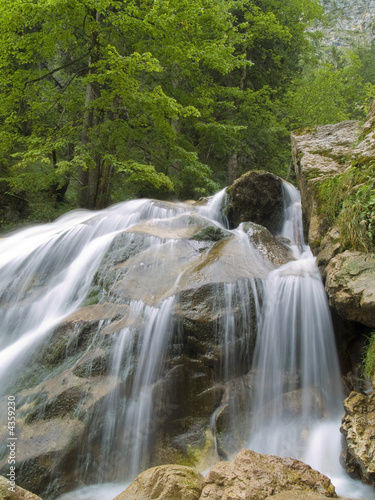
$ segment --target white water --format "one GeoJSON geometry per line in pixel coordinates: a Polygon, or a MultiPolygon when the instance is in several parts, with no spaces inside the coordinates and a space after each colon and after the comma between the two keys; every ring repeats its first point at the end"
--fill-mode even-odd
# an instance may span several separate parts
{"type": "MultiPolygon", "coordinates": [[[[325,293],[313,258],[303,239],[299,195],[292,186],[286,185],[286,216],[282,235],[290,240],[297,260],[275,270],[251,244],[241,228],[231,231],[246,257],[244,261],[248,269],[257,268],[264,279],[245,278],[234,283],[223,283],[218,298],[219,306],[229,312],[218,320],[217,336],[225,351],[221,368],[221,380],[228,382],[242,372],[237,369],[241,366],[250,365],[251,323],[257,320],[259,332],[254,361],[256,368],[256,393],[253,405],[254,419],[248,446],[261,452],[295,456],[330,476],[340,495],[352,498],[374,498],[373,491],[348,478],[339,464],[340,444],[339,426],[342,413],[342,394],[332,329],[325,293]]],[[[156,204],[149,200],[138,200],[121,204],[100,212],[76,211],[63,217],[54,223],[25,230],[0,240],[0,282],[1,332],[0,370],[3,391],[12,383],[13,377],[41,345],[50,338],[56,325],[78,308],[87,294],[100,261],[118,233],[135,225],[141,220],[163,220],[173,228],[175,216],[198,212],[219,227],[227,227],[227,222],[220,211],[225,195],[224,189],[205,206],[193,208],[186,205],[156,204]]],[[[119,332],[113,344],[110,373],[107,380],[111,387],[102,403],[87,443],[82,443],[82,456],[87,470],[86,481],[123,481],[121,475],[126,468],[126,478],[132,478],[146,466],[159,423],[174,410],[173,404],[158,410],[159,401],[158,382],[163,373],[164,360],[176,327],[171,315],[177,297],[172,292],[169,297],[151,305],[142,300],[131,300],[129,305],[134,315],[142,319],[142,328],[129,326],[119,332]],[[100,455],[93,459],[87,450],[96,446],[99,439],[100,455]]],[[[153,258],[146,264],[141,262],[133,264],[159,270],[161,282],[169,280],[168,260],[176,251],[177,242],[146,235],[144,245],[153,258]]],[[[111,485],[91,487],[67,494],[64,499],[108,498],[111,485]]],[[[228,403],[234,418],[239,410],[237,396],[234,392],[228,403]]],[[[182,268],[171,288],[176,287],[184,272],[182,268]]],[[[114,484],[113,496],[121,490],[114,484]]]]}
{"type": "Polygon", "coordinates": [[[340,464],[341,439],[339,429],[343,412],[343,396],[333,331],[325,292],[315,260],[303,238],[300,197],[293,186],[285,184],[286,197],[285,218],[282,235],[291,241],[294,254],[298,260],[286,264],[270,273],[264,282],[262,311],[253,365],[256,372],[255,385],[256,393],[253,402],[253,422],[247,447],[259,452],[300,459],[331,478],[338,494],[349,498],[366,499],[375,498],[373,489],[349,478],[340,464]]]}

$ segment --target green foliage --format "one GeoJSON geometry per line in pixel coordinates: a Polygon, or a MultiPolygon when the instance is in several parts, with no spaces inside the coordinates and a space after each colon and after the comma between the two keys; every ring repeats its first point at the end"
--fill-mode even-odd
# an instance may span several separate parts
{"type": "Polygon", "coordinates": [[[363,369],[366,375],[367,375],[371,378],[375,377],[375,332],[371,332],[368,337],[364,350],[363,363],[363,369]]]}
{"type": "Polygon", "coordinates": [[[294,81],[287,95],[290,128],[295,128],[332,123],[350,119],[357,119],[362,120],[367,114],[370,104],[375,98],[375,60],[373,44],[361,44],[350,47],[342,47],[318,48],[316,57],[312,58],[304,65],[301,73],[294,81]]]}
{"type": "Polygon", "coordinates": [[[210,194],[227,183],[227,167],[230,159],[236,158],[235,177],[250,169],[266,169],[285,176],[290,162],[289,130],[292,124],[345,118],[351,114],[349,101],[358,103],[362,96],[373,96],[373,83],[365,76],[358,77],[359,60],[371,76],[372,55],[367,51],[358,52],[346,65],[311,67],[301,73],[303,65],[310,58],[312,47],[306,35],[306,28],[323,14],[319,0],[298,0],[286,3],[282,0],[184,0],[125,2],[114,0],[38,0],[2,0],[0,7],[0,174],[14,194],[22,192],[30,201],[38,194],[53,205],[70,182],[68,191],[79,204],[93,209],[134,196],[195,198],[210,194]],[[316,99],[331,103],[324,114],[316,99]],[[362,94],[361,81],[368,84],[362,94]]]}
{"type": "Polygon", "coordinates": [[[344,248],[349,248],[369,252],[375,252],[375,187],[374,183],[375,175],[375,162],[372,161],[367,164],[359,165],[354,165],[349,168],[341,175],[331,178],[326,179],[320,186],[318,192],[320,203],[320,211],[327,219],[330,225],[337,224],[340,231],[340,238],[344,248]]]}

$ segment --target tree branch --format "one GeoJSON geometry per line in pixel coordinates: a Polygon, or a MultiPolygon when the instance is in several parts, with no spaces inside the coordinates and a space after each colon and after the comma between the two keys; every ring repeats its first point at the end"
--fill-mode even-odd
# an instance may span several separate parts
{"type": "Polygon", "coordinates": [[[22,197],[9,192],[5,192],[4,194],[14,198],[18,199],[27,203],[28,203],[28,199],[27,201],[26,199],[22,197]]]}
{"type": "Polygon", "coordinates": [[[78,178],[72,177],[64,176],[66,180],[71,181],[77,181],[82,187],[83,185],[83,184],[78,178]]]}
{"type": "Polygon", "coordinates": [[[78,62],[82,60],[89,55],[89,52],[88,52],[84,54],[84,55],[77,59],[61,66],[52,70],[45,74],[40,77],[30,80],[29,80],[25,82],[25,86],[31,84],[36,83],[42,80],[51,76],[55,73],[61,70],[71,66],[78,62]]]}

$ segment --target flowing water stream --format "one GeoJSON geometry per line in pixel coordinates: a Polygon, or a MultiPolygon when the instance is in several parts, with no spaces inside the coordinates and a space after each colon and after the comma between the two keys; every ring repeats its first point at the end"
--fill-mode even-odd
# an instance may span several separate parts
{"type": "MultiPolygon", "coordinates": [[[[151,200],[137,200],[123,203],[99,212],[75,211],[50,224],[30,228],[10,235],[0,241],[0,305],[1,309],[0,368],[2,391],[5,396],[39,349],[52,340],[57,325],[79,308],[89,291],[103,258],[120,235],[122,245],[130,250],[125,274],[128,288],[132,288],[140,269],[150,282],[140,284],[126,304],[134,318],[114,336],[110,357],[110,369],[106,380],[107,390],[91,423],[91,431],[82,445],[80,467],[85,471],[85,483],[98,482],[98,469],[105,472],[100,482],[113,481],[123,482],[121,467],[127,471],[125,480],[134,477],[148,465],[148,456],[156,438],[156,429],[174,410],[173,404],[161,396],[160,382],[167,357],[178,342],[179,326],[173,313],[178,303],[180,289],[190,269],[192,257],[180,238],[167,236],[186,219],[185,232],[195,214],[229,233],[227,221],[221,212],[225,194],[224,189],[206,205],[194,207],[184,204],[155,203],[151,200]],[[163,224],[164,236],[145,232],[143,224],[163,224]],[[131,252],[135,244],[142,245],[141,257],[135,258],[131,252]],[[156,301],[152,286],[160,286],[156,301]],[[138,297],[139,288],[145,297],[138,297]],[[99,450],[94,457],[91,450],[99,450]]],[[[372,490],[348,478],[339,464],[340,446],[339,424],[343,411],[340,375],[329,311],[324,289],[313,257],[303,238],[299,192],[285,183],[285,221],[281,236],[289,240],[295,259],[276,269],[250,241],[242,227],[230,231],[233,244],[240,248],[241,262],[234,261],[233,266],[240,269],[241,279],[224,281],[218,289],[215,307],[229,311],[218,319],[216,335],[225,352],[219,374],[221,382],[227,383],[239,376],[238,367],[247,366],[255,378],[249,411],[252,415],[248,433],[247,446],[255,451],[299,458],[331,477],[340,495],[352,498],[375,498],[372,490]],[[250,354],[254,341],[251,331],[258,330],[253,361],[250,354]],[[257,278],[247,271],[257,268],[257,278]]],[[[111,499],[122,487],[98,486],[61,497],[68,499],[111,499]]],[[[98,324],[94,348],[101,349],[107,343],[106,321],[98,324]]],[[[234,391],[228,403],[234,424],[238,413],[244,411],[234,391]]],[[[119,276],[115,274],[109,294],[116,296],[119,276]]],[[[215,435],[215,412],[211,419],[211,429],[215,435]]],[[[206,255],[202,245],[200,259],[206,255]]]]}
{"type": "Polygon", "coordinates": [[[270,273],[264,283],[264,303],[253,365],[256,372],[256,392],[253,402],[254,419],[247,447],[259,452],[298,458],[330,477],[339,495],[352,498],[374,498],[374,492],[371,488],[349,478],[339,463],[341,441],[339,429],[343,410],[342,406],[343,396],[333,330],[325,292],[314,258],[303,237],[301,205],[299,194],[294,187],[285,183],[286,214],[282,234],[294,243],[293,250],[297,260],[286,264],[270,273]]]}

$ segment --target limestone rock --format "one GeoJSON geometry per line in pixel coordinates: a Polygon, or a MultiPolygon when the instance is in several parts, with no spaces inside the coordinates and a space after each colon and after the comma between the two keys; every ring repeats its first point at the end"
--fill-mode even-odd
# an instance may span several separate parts
{"type": "Polygon", "coordinates": [[[264,227],[251,222],[247,222],[242,225],[243,230],[245,231],[249,239],[250,243],[256,247],[259,253],[272,263],[275,267],[279,267],[294,259],[291,249],[282,242],[281,239],[273,236],[270,231],[264,227]]]}
{"type": "Polygon", "coordinates": [[[308,241],[314,253],[318,253],[321,240],[329,228],[323,215],[319,214],[316,193],[317,188],[322,181],[329,176],[340,174],[348,167],[354,145],[358,139],[359,131],[359,123],[355,121],[347,121],[332,125],[327,125],[293,131],[291,135],[293,163],[296,172],[297,182],[301,195],[303,210],[307,225],[308,241]]]}
{"type": "Polygon", "coordinates": [[[197,471],[189,467],[177,465],[165,465],[152,468],[147,470],[138,476],[124,492],[114,498],[114,500],[177,500],[181,499],[188,500],[199,500],[201,492],[203,480],[203,476],[197,471]]]}
{"type": "Polygon", "coordinates": [[[229,200],[227,212],[228,219],[232,227],[237,227],[240,223],[250,221],[264,226],[272,233],[277,232],[281,227],[283,220],[283,210],[284,212],[282,185],[282,180],[278,177],[270,173],[261,171],[251,171],[239,177],[227,191],[229,195],[229,200]]]}
{"type": "Polygon", "coordinates": [[[8,489],[10,485],[9,480],[1,475],[0,478],[0,500],[41,500],[40,497],[16,485],[13,492],[8,489]]]}
{"type": "Polygon", "coordinates": [[[355,392],[352,392],[344,402],[345,414],[342,421],[341,431],[345,438],[344,457],[344,464],[348,473],[352,476],[359,478],[365,483],[369,484],[375,487],[375,393],[368,395],[355,392]]]}
{"type": "Polygon", "coordinates": [[[200,500],[208,499],[213,500],[225,498],[232,498],[238,500],[262,500],[287,490],[299,491],[303,496],[306,492],[321,494],[326,497],[336,497],[335,490],[330,480],[322,474],[314,470],[309,466],[298,460],[290,458],[282,458],[270,455],[264,455],[248,450],[242,450],[236,457],[234,462],[220,462],[213,467],[204,480],[202,493],[200,500]]]}
{"type": "Polygon", "coordinates": [[[357,43],[370,43],[374,38],[374,34],[372,22],[375,14],[375,0],[357,0],[354,2],[350,0],[325,0],[321,2],[326,14],[331,21],[327,24],[323,25],[319,23],[317,27],[323,34],[322,44],[326,46],[342,47],[343,46],[350,47],[357,43]]]}
{"type": "Polygon", "coordinates": [[[331,305],[334,306],[341,316],[347,319],[361,323],[371,328],[375,328],[375,258],[368,254],[363,252],[351,251],[346,251],[331,259],[326,269],[326,288],[331,305]]]}
{"type": "Polygon", "coordinates": [[[326,275],[326,267],[332,258],[336,256],[339,252],[341,248],[339,228],[333,226],[324,237],[321,242],[320,246],[320,250],[317,256],[317,263],[319,267],[324,279],[326,275]]]}

